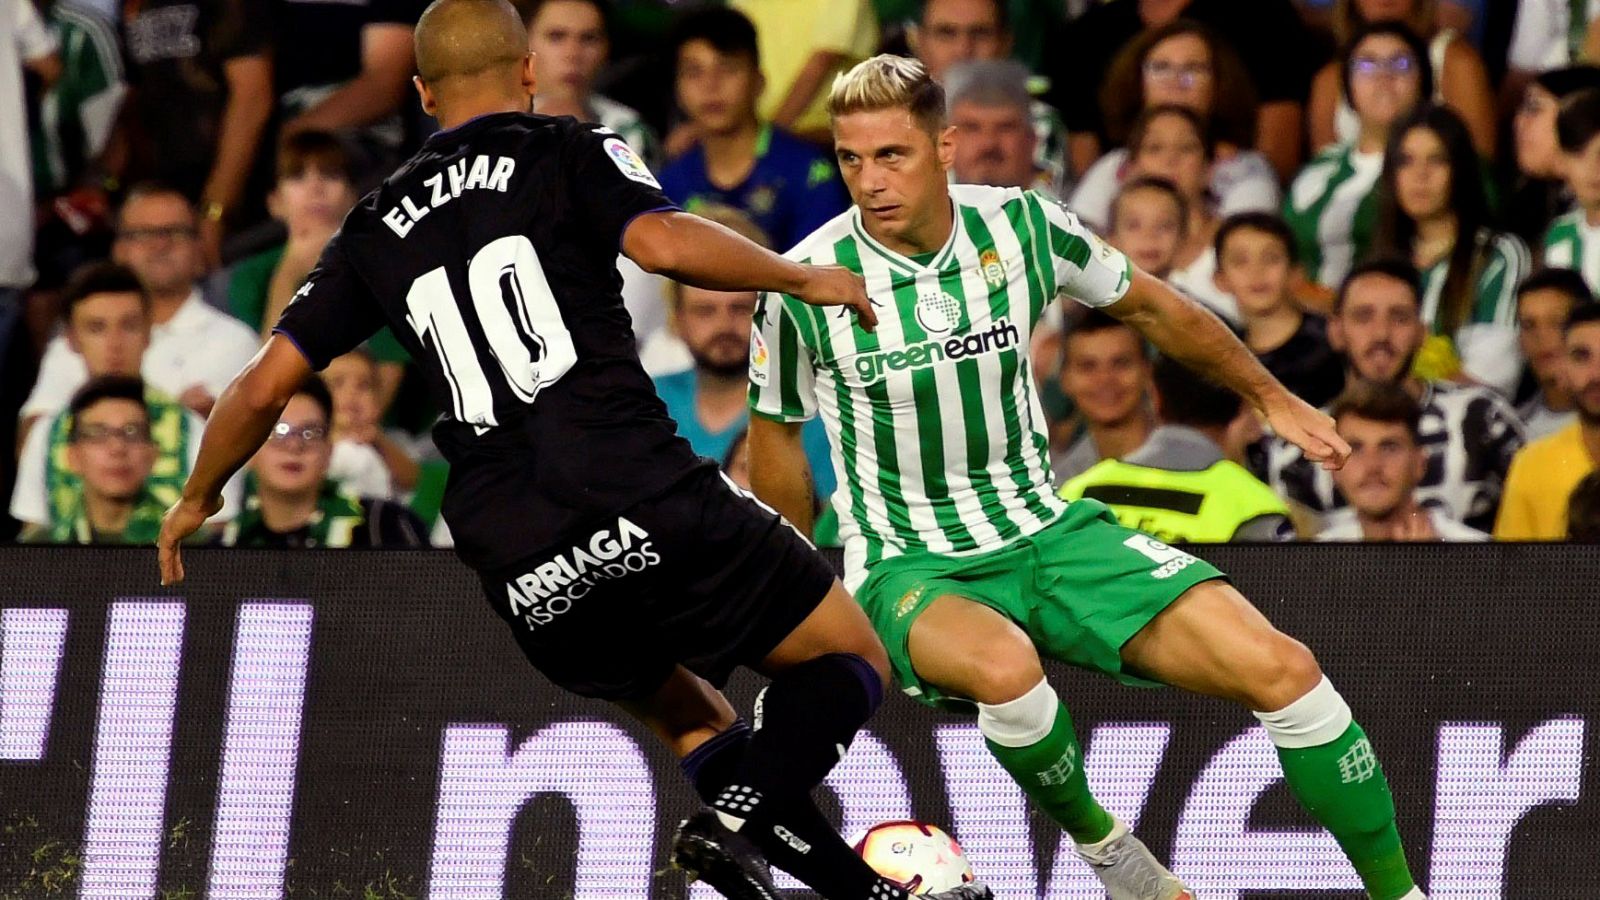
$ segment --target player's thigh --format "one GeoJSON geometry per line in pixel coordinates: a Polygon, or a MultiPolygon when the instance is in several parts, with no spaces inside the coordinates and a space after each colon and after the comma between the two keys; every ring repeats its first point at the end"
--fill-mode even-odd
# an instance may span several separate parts
{"type": "Polygon", "coordinates": [[[1314,656],[1303,644],[1277,630],[1236,588],[1220,579],[1196,583],[1132,637],[1122,648],[1123,663],[1130,669],[1164,683],[1204,694],[1238,702],[1254,710],[1271,711],[1285,707],[1314,687],[1322,677],[1314,656]]]}
{"type": "Polygon", "coordinates": [[[618,706],[643,723],[679,757],[685,756],[703,743],[729,727],[736,721],[736,713],[723,695],[710,684],[681,666],[677,666],[659,689],[649,696],[616,701],[618,706]]]}
{"type": "Polygon", "coordinates": [[[1007,703],[1034,688],[1044,677],[1041,663],[1030,637],[1007,615],[982,603],[951,593],[935,597],[913,620],[907,638],[909,662],[918,679],[937,688],[941,694],[987,704],[1007,703]]]}
{"type": "Polygon", "coordinates": [[[866,615],[840,583],[836,580],[823,599],[809,615],[781,641],[761,662],[758,668],[763,674],[774,675],[790,667],[826,654],[845,653],[857,655],[868,661],[886,682],[889,674],[889,663],[883,646],[866,615]]]}

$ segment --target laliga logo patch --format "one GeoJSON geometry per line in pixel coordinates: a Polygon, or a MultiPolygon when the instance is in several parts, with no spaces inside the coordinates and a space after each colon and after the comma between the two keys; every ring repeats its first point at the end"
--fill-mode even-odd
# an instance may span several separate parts
{"type": "Polygon", "coordinates": [[[962,306],[958,300],[946,292],[940,291],[936,293],[926,293],[919,296],[915,308],[916,320],[923,330],[931,336],[942,336],[950,333],[962,325],[962,306]]]}
{"type": "Polygon", "coordinates": [[[1006,284],[1007,280],[1006,270],[998,253],[995,249],[991,248],[983,251],[980,255],[980,270],[986,283],[992,288],[1001,288],[1006,284]]]}
{"type": "Polygon", "coordinates": [[[751,336],[749,375],[751,382],[759,387],[766,387],[769,382],[769,371],[770,355],[766,343],[759,330],[752,329],[751,336]]]}
{"type": "Polygon", "coordinates": [[[612,137],[605,140],[603,146],[617,168],[629,179],[660,189],[660,184],[643,161],[627,143],[619,138],[612,137]]]}

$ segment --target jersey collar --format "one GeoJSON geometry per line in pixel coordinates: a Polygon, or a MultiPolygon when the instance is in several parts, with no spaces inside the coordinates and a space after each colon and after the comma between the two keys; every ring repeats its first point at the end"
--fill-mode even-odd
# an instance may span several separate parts
{"type": "Polygon", "coordinates": [[[952,227],[947,240],[929,264],[923,265],[885,246],[870,235],[864,226],[859,206],[852,206],[850,219],[852,231],[859,241],[890,264],[891,268],[902,274],[913,276],[938,273],[946,266],[954,255],[958,236],[963,226],[959,208],[951,197],[952,213],[952,227]]]}

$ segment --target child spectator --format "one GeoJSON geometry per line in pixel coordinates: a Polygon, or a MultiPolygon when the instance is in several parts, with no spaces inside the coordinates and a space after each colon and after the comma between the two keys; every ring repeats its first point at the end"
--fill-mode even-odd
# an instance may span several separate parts
{"type": "Polygon", "coordinates": [[[1345,380],[1343,362],[1328,343],[1326,318],[1300,310],[1289,293],[1298,264],[1293,236],[1284,220],[1267,213],[1241,213],[1225,220],[1216,235],[1217,286],[1235,298],[1244,327],[1244,341],[1275,377],[1308,403],[1321,408],[1341,392],[1345,380]]]}
{"type": "Polygon", "coordinates": [[[334,402],[330,437],[333,443],[329,477],[361,496],[388,499],[399,493],[408,493],[416,485],[420,472],[418,464],[407,451],[385,433],[381,427],[378,388],[379,369],[375,359],[367,351],[359,349],[332,360],[321,374],[334,402]]]}
{"type": "Polygon", "coordinates": [[[1187,201],[1172,182],[1156,176],[1138,176],[1124,183],[1112,205],[1106,239],[1112,246],[1126,254],[1143,271],[1164,280],[1172,273],[1179,253],[1186,241],[1189,218],[1187,201]]]}
{"type": "Polygon", "coordinates": [[[757,115],[757,101],[763,85],[755,29],[747,18],[733,9],[709,7],[689,12],[678,25],[675,42],[677,100],[697,133],[698,144],[668,164],[660,177],[665,194],[692,212],[714,203],[737,209],[749,216],[772,240],[774,248],[784,252],[850,205],[834,164],[813,147],[757,115]]]}

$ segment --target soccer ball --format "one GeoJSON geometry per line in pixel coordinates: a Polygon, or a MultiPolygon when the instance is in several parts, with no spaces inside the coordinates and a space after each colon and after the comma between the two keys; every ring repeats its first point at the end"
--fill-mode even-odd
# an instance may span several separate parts
{"type": "Polygon", "coordinates": [[[974,872],[957,842],[946,832],[935,826],[915,821],[894,821],[875,825],[850,841],[854,849],[878,874],[914,895],[948,890],[974,880],[974,872]]]}

